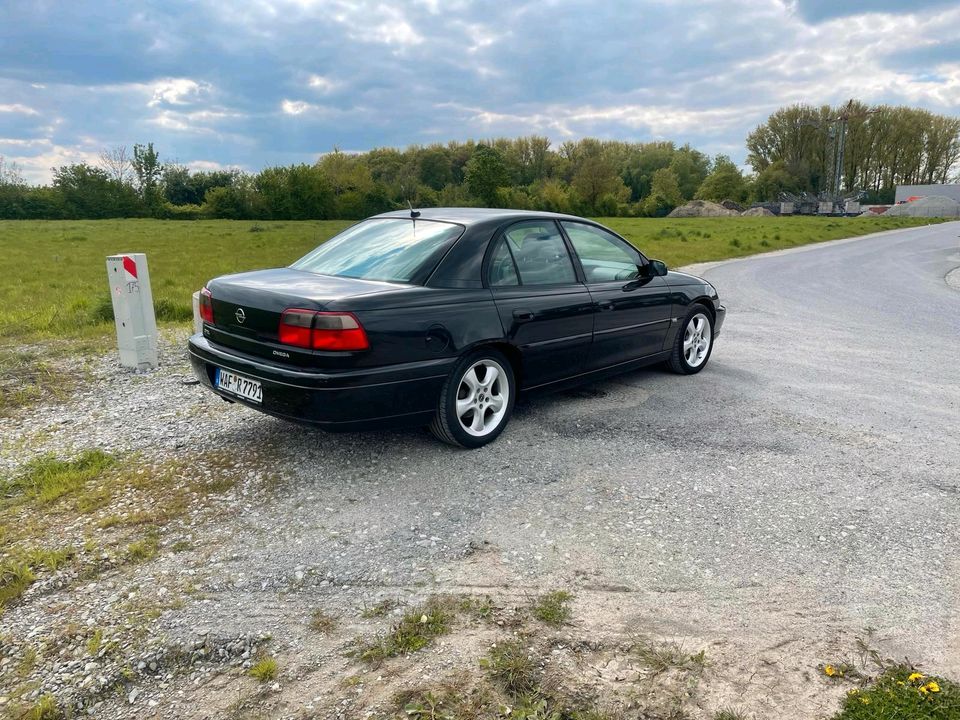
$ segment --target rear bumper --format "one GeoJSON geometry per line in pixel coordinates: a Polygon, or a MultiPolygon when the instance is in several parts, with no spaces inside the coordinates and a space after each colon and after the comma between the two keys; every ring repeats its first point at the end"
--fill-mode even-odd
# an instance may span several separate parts
{"type": "Polygon", "coordinates": [[[193,335],[188,342],[189,355],[194,372],[201,383],[220,396],[277,417],[316,425],[329,430],[356,430],[427,423],[436,411],[441,387],[457,358],[446,358],[350,371],[324,372],[290,368],[213,344],[201,335],[193,335]],[[254,403],[216,388],[213,381],[215,368],[224,368],[262,383],[262,403],[254,403]]]}

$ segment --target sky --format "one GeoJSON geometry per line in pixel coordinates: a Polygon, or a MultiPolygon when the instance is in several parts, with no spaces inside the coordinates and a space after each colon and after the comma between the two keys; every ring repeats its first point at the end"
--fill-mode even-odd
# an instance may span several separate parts
{"type": "Polygon", "coordinates": [[[778,107],[798,102],[839,104],[852,97],[871,103],[908,104],[951,115],[960,115],[960,2],[839,2],[835,0],[634,0],[546,0],[534,1],[406,0],[399,2],[329,0],[173,0],[135,2],[103,0],[0,0],[0,154],[32,183],[48,183],[52,168],[77,161],[96,164],[102,149],[153,142],[163,161],[176,161],[197,169],[236,167],[253,172],[265,166],[312,162],[329,150],[360,151],[376,147],[538,134],[557,143],[586,136],[634,141],[669,140],[744,162],[746,135],[778,107]]]}

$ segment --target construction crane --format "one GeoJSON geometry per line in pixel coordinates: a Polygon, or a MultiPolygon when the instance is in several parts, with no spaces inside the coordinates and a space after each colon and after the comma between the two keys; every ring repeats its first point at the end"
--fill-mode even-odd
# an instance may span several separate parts
{"type": "Polygon", "coordinates": [[[826,188],[817,195],[807,192],[798,194],[783,192],[780,197],[782,212],[790,214],[835,214],[849,212],[847,203],[860,201],[867,194],[861,190],[849,190],[846,196],[842,195],[842,182],[848,125],[851,120],[859,120],[878,112],[878,110],[861,110],[855,106],[855,101],[851,98],[838,112],[836,116],[813,120],[803,120],[798,124],[820,128],[827,128],[828,143],[833,143],[832,148],[828,145],[827,149],[833,160],[832,172],[826,188]],[[791,208],[786,212],[785,207],[791,208]]]}
{"type": "Polygon", "coordinates": [[[845,151],[847,130],[849,121],[862,119],[877,112],[876,109],[861,111],[854,107],[854,99],[850,99],[835,118],[829,120],[834,138],[834,169],[831,186],[831,190],[834,196],[839,197],[841,193],[844,155],[845,151]]]}

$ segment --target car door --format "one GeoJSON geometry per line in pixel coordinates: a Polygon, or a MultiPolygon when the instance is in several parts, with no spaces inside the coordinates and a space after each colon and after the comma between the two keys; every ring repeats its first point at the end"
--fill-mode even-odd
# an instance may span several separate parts
{"type": "Polygon", "coordinates": [[[671,296],[669,287],[661,276],[648,277],[644,273],[647,260],[627,242],[610,232],[591,224],[565,220],[560,223],[576,253],[586,285],[595,304],[594,338],[586,369],[596,369],[652,355],[662,350],[671,317],[671,296]]]}
{"type": "Polygon", "coordinates": [[[593,299],[580,279],[558,226],[552,219],[522,221],[512,224],[498,234],[488,256],[487,279],[507,337],[521,352],[523,365],[522,388],[534,387],[575,375],[582,371],[591,344],[594,316],[593,299]]]}

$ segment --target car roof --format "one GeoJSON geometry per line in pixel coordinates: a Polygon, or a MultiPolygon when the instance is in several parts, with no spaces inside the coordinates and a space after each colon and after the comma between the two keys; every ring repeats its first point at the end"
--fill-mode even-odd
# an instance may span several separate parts
{"type": "MultiPolygon", "coordinates": [[[[468,226],[489,221],[531,218],[548,218],[572,220],[585,220],[573,215],[540,211],[489,208],[455,207],[453,208],[415,208],[420,214],[417,219],[452,222],[468,226]]],[[[405,209],[380,214],[373,217],[380,218],[403,218],[410,219],[410,209],[405,209]]]]}

